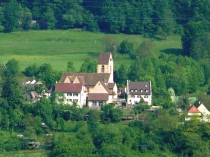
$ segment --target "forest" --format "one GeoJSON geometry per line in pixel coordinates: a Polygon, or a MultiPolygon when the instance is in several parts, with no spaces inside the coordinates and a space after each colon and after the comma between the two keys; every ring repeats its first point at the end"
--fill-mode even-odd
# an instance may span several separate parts
{"type": "Polygon", "coordinates": [[[115,69],[114,76],[115,81],[121,88],[125,87],[126,80],[139,81],[152,81],[153,105],[163,107],[155,112],[148,112],[148,106],[142,101],[133,108],[124,107],[118,108],[111,104],[106,104],[99,110],[91,110],[87,108],[78,108],[76,102],[71,106],[56,101],[60,93],[56,93],[49,99],[43,98],[39,101],[33,103],[25,97],[26,93],[33,90],[41,94],[43,90],[50,90],[60,78],[63,71],[80,72],[96,72],[96,61],[87,57],[80,68],[75,68],[73,62],[69,61],[65,69],[58,71],[53,69],[51,65],[46,63],[40,65],[32,64],[20,72],[19,63],[16,59],[11,59],[0,66],[0,155],[8,155],[26,150],[33,152],[41,150],[45,152],[46,156],[61,157],[75,156],[132,157],[136,156],[167,157],[205,157],[210,156],[210,124],[202,122],[196,117],[189,121],[185,121],[187,111],[191,105],[188,98],[192,96],[197,97],[196,106],[201,102],[210,110],[210,65],[209,60],[210,50],[208,44],[210,40],[210,24],[209,20],[210,12],[210,0],[153,0],[149,1],[141,0],[58,0],[49,1],[29,0],[0,1],[0,38],[2,33],[10,33],[16,31],[21,31],[58,29],[67,30],[72,28],[77,30],[118,34],[140,34],[145,39],[136,49],[131,41],[124,39],[119,45],[108,35],[100,40],[104,45],[104,51],[112,52],[114,59],[120,56],[129,58],[131,64],[121,64],[115,69]],[[154,40],[166,40],[175,34],[181,36],[182,46],[182,52],[178,54],[162,52],[158,55],[153,53],[154,40]],[[23,78],[42,80],[43,84],[27,89],[21,82],[23,78]],[[178,103],[172,103],[168,88],[173,88],[176,95],[180,97],[178,103]],[[29,142],[40,142],[40,148],[28,145],[29,142]],[[122,120],[126,117],[133,117],[133,120],[122,120]],[[178,108],[182,109],[182,114],[178,113],[178,108]]]}

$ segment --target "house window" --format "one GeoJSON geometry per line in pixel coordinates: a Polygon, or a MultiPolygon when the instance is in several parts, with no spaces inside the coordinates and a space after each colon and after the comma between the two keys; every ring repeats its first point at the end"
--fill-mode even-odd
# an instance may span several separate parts
{"type": "Polygon", "coordinates": [[[94,101],[93,100],[92,105],[96,106],[96,101],[94,101]]]}
{"type": "Polygon", "coordinates": [[[74,102],[78,102],[78,99],[73,99],[74,102]]]}
{"type": "Polygon", "coordinates": [[[148,98],[149,97],[145,95],[144,98],[148,98]]]}
{"type": "Polygon", "coordinates": [[[101,107],[103,105],[103,101],[99,101],[99,106],[101,107]]]}
{"type": "Polygon", "coordinates": [[[101,69],[101,73],[104,73],[104,65],[102,65],[101,69]]]}
{"type": "Polygon", "coordinates": [[[131,95],[131,98],[135,98],[135,95],[131,95]]]}
{"type": "Polygon", "coordinates": [[[73,96],[78,96],[78,93],[74,93],[73,96]]]}
{"type": "Polygon", "coordinates": [[[137,97],[138,98],[140,98],[139,94],[137,97]]]}
{"type": "Polygon", "coordinates": [[[71,96],[73,94],[71,93],[67,93],[67,96],[71,96]]]}

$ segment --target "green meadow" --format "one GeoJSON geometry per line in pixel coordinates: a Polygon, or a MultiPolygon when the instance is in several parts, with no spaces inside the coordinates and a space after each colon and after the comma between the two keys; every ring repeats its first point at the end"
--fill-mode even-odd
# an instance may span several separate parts
{"type": "MultiPolygon", "coordinates": [[[[104,47],[101,40],[104,36],[109,35],[119,43],[126,39],[133,42],[135,49],[146,39],[139,35],[113,34],[106,34],[98,32],[94,33],[90,32],[75,30],[47,30],[45,31],[34,31],[20,32],[4,33],[0,33],[0,63],[4,63],[8,60],[14,58],[18,60],[20,65],[20,70],[24,70],[28,65],[35,63],[38,65],[45,63],[50,63],[54,70],[65,71],[68,62],[71,60],[78,71],[85,58],[89,57],[94,60],[97,61],[98,54],[105,51],[104,47]]],[[[155,54],[158,55],[162,52],[169,53],[181,53],[181,43],[180,36],[175,35],[173,36],[169,36],[166,40],[156,39],[152,39],[155,45],[154,50],[155,54]]],[[[121,55],[117,54],[115,61],[115,68],[122,64],[130,65],[131,61],[128,55],[121,55]]]]}

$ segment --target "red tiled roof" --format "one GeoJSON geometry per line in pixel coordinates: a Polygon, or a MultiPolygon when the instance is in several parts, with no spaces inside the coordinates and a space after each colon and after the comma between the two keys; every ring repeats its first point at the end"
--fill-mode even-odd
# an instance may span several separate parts
{"type": "Polygon", "coordinates": [[[115,85],[115,83],[108,83],[107,87],[110,89],[113,89],[115,85]]]}
{"type": "Polygon", "coordinates": [[[108,64],[109,62],[109,60],[111,53],[107,52],[102,52],[104,53],[100,53],[98,59],[98,64],[108,64]]]}
{"type": "Polygon", "coordinates": [[[188,113],[200,113],[200,112],[193,104],[188,111],[188,113]]]}
{"type": "Polygon", "coordinates": [[[65,72],[67,73],[63,73],[60,81],[62,84],[67,77],[72,81],[74,81],[75,77],[77,76],[80,81],[82,82],[79,82],[86,86],[93,86],[99,81],[107,82],[109,80],[110,74],[108,73],[71,73],[65,72]]]}
{"type": "Polygon", "coordinates": [[[101,94],[103,93],[90,93],[88,96],[88,100],[94,101],[98,101],[102,100],[107,101],[108,99],[109,94],[105,93],[101,94]]]}
{"type": "Polygon", "coordinates": [[[76,84],[70,83],[57,83],[55,87],[55,91],[59,92],[68,93],[66,92],[71,92],[80,93],[82,89],[82,84],[80,83],[74,83],[76,84]]]}
{"type": "Polygon", "coordinates": [[[100,81],[101,84],[108,93],[109,94],[113,94],[109,89],[104,83],[105,82],[100,81]]]}

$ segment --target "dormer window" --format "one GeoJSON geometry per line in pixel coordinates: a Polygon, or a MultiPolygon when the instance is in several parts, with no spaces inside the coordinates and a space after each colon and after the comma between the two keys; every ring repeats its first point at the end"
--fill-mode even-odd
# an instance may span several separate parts
{"type": "Polygon", "coordinates": [[[144,86],[147,87],[147,84],[144,86]]]}
{"type": "Polygon", "coordinates": [[[137,92],[137,89],[135,89],[135,92],[137,92]]]}
{"type": "Polygon", "coordinates": [[[145,90],[145,92],[148,92],[148,90],[145,90]]]}
{"type": "Polygon", "coordinates": [[[143,92],[142,88],[140,91],[141,92],[143,92]]]}
{"type": "Polygon", "coordinates": [[[133,92],[133,89],[129,90],[132,92],[133,92]]]}

